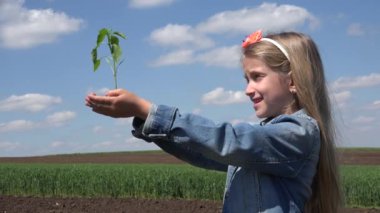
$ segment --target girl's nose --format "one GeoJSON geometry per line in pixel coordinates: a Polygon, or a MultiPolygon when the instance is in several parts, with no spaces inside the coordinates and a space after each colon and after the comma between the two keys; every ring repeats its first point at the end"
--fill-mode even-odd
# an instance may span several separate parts
{"type": "Polygon", "coordinates": [[[248,83],[246,87],[245,94],[248,96],[253,96],[255,92],[255,90],[252,84],[250,83],[248,83]]]}

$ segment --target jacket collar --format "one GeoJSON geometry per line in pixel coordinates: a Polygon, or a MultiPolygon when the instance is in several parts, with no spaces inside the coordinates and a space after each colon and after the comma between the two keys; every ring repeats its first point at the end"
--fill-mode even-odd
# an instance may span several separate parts
{"type": "MultiPolygon", "coordinates": [[[[289,115],[291,115],[299,117],[310,117],[307,114],[305,109],[303,108],[301,108],[301,109],[289,115]]],[[[284,115],[285,114],[280,114],[282,115],[279,115],[275,117],[270,117],[266,118],[260,122],[260,125],[263,126],[269,123],[271,123],[272,120],[277,117],[284,115]]]]}

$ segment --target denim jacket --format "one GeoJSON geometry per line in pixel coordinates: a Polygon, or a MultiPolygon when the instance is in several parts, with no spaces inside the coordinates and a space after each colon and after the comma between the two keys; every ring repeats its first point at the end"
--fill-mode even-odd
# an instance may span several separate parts
{"type": "Polygon", "coordinates": [[[316,170],[319,158],[320,140],[320,135],[317,122],[306,114],[304,110],[300,110],[290,115],[281,115],[261,124],[252,124],[244,123],[233,126],[228,123],[216,124],[209,120],[195,114],[180,114],[178,109],[162,105],[153,105],[146,120],[135,118],[132,123],[134,128],[132,132],[134,136],[156,144],[165,151],[191,164],[199,167],[227,172],[223,206],[223,212],[249,213],[264,212],[272,213],[285,212],[303,212],[304,205],[311,195],[311,186],[316,170]]]}

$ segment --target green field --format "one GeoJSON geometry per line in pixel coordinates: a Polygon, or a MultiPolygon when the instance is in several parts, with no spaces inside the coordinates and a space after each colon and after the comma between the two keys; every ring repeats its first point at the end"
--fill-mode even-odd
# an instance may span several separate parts
{"type": "MultiPolygon", "coordinates": [[[[200,169],[188,165],[138,164],[37,164],[0,164],[0,194],[5,195],[28,196],[36,196],[81,197],[127,197],[150,198],[173,198],[196,199],[222,200],[225,178],[225,174],[223,173],[200,169]]],[[[344,189],[346,200],[346,205],[350,207],[380,207],[380,166],[342,166],[341,170],[344,189]]]]}
{"type": "Polygon", "coordinates": [[[141,164],[129,164],[125,165],[115,164],[77,164],[73,165],[63,164],[0,164],[0,194],[7,195],[59,196],[70,197],[132,197],[155,198],[174,198],[197,199],[207,199],[218,200],[222,199],[223,187],[225,182],[223,173],[200,169],[186,165],[165,165],[157,164],[153,165],[141,164]]]}
{"type": "Polygon", "coordinates": [[[357,207],[380,207],[380,166],[343,166],[341,170],[343,186],[343,188],[347,205],[357,207]]]}

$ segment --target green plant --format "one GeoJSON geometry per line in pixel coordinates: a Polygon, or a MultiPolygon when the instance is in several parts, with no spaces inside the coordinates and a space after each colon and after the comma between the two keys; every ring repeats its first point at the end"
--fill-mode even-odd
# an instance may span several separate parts
{"type": "MultiPolygon", "coordinates": [[[[130,197],[163,199],[172,198],[222,200],[225,180],[225,173],[202,169],[184,164],[106,164],[40,164],[0,163],[0,195],[58,197],[130,197]]],[[[380,208],[380,165],[371,166],[365,165],[356,166],[344,165],[340,168],[346,207],[380,208]]]]}
{"type": "Polygon", "coordinates": [[[165,198],[201,199],[222,200],[225,178],[224,173],[197,168],[186,165],[142,164],[14,164],[6,164],[0,163],[0,195],[32,196],[78,197],[127,197],[150,198],[165,198]]]}
{"type": "Polygon", "coordinates": [[[122,54],[122,50],[119,44],[119,38],[126,39],[126,36],[122,33],[105,28],[102,28],[99,32],[97,38],[96,46],[92,49],[91,53],[93,64],[93,71],[96,72],[96,71],[100,65],[101,60],[103,57],[102,58],[98,58],[98,51],[97,51],[100,46],[105,38],[106,36],[107,38],[107,44],[111,54],[111,56],[105,57],[105,59],[110,66],[113,72],[114,81],[115,87],[116,88],[118,87],[117,80],[117,74],[119,66],[123,63],[124,59],[122,61],[121,58],[122,54]]]}

